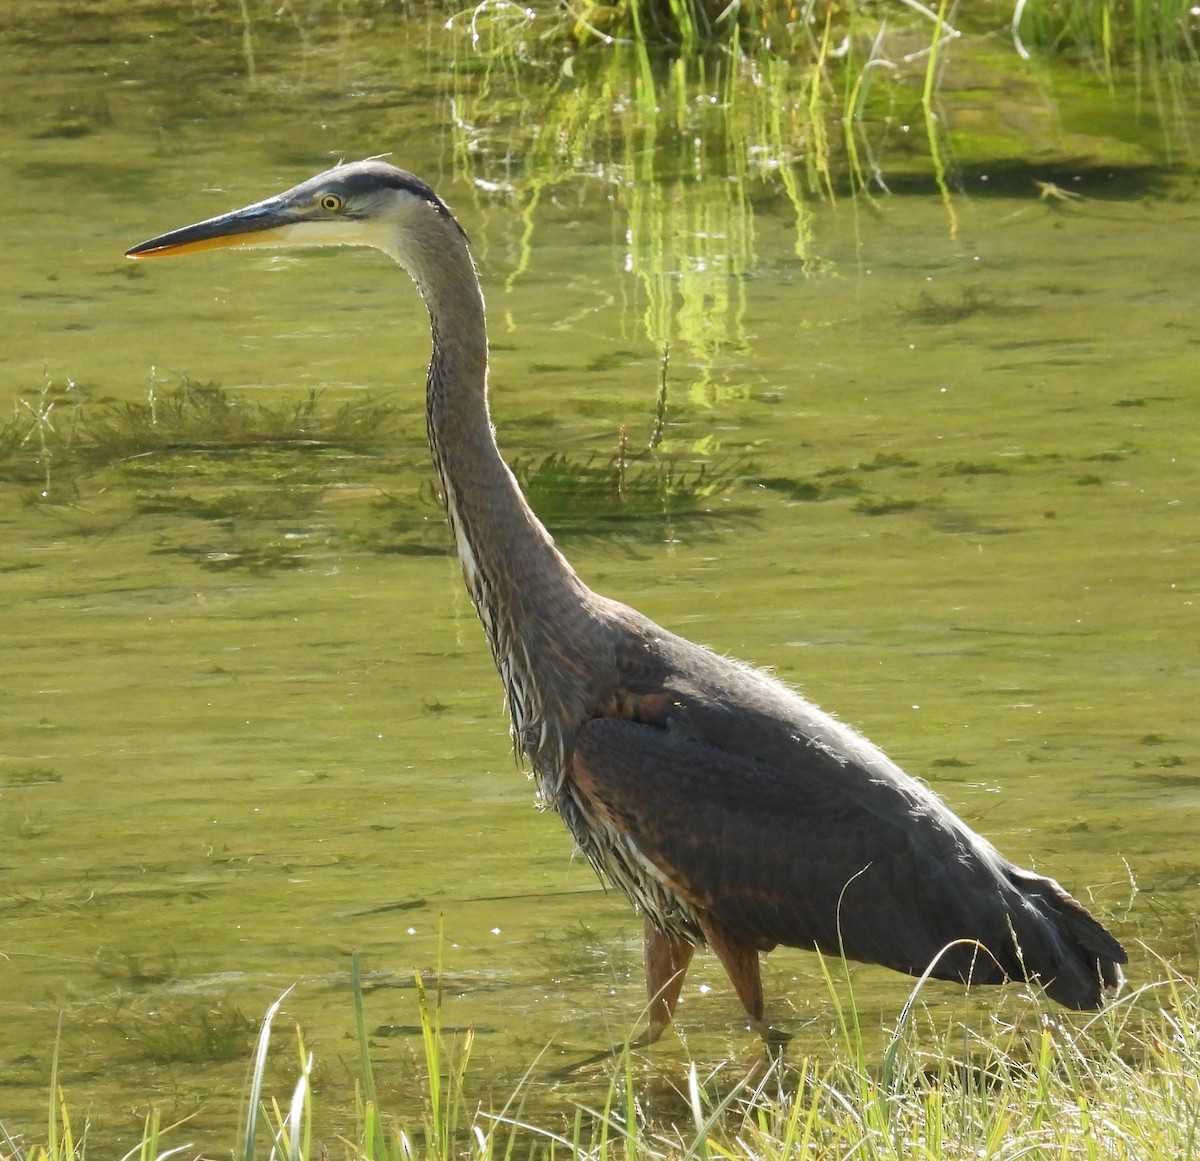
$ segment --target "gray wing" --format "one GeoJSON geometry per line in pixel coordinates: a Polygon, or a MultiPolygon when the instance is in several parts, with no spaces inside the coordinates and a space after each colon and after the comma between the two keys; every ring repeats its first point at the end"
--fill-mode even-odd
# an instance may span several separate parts
{"type": "Polygon", "coordinates": [[[705,910],[734,939],[765,951],[777,944],[810,947],[918,975],[931,966],[935,977],[987,984],[1038,973],[1044,983],[1068,972],[1084,975],[1080,997],[1070,1006],[1089,1007],[1100,1003],[1094,956],[1082,963],[1059,931],[1054,912],[1069,909],[1071,921],[1093,926],[1121,954],[1119,946],[1051,881],[1019,871],[933,800],[933,809],[898,792],[886,810],[876,794],[866,803],[842,787],[816,751],[811,772],[803,769],[807,748],[797,741],[798,760],[789,768],[731,753],[709,742],[648,723],[607,718],[590,720],[578,731],[572,777],[593,805],[657,871],[661,881],[695,907],[705,910]]]}

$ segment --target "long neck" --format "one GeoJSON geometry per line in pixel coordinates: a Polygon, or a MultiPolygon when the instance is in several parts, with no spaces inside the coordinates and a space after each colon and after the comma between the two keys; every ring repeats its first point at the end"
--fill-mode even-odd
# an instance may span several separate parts
{"type": "Polygon", "coordinates": [[[495,443],[487,402],[488,356],[484,304],[478,278],[464,240],[448,221],[433,253],[405,255],[405,261],[425,299],[430,314],[433,348],[427,386],[428,438],[466,584],[489,639],[508,697],[516,745],[535,760],[548,744],[547,721],[580,713],[587,694],[574,665],[587,630],[592,596],[554,545],[551,537],[530,508],[495,443]]]}

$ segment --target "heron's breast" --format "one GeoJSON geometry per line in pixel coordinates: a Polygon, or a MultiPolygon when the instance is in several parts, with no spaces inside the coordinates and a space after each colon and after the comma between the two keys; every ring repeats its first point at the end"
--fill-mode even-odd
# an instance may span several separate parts
{"type": "Polygon", "coordinates": [[[703,942],[697,910],[665,868],[659,866],[642,850],[623,824],[596,793],[585,766],[576,759],[563,773],[558,800],[552,803],[564,819],[580,850],[600,875],[625,894],[638,910],[649,917],[661,931],[697,943],[703,942]]]}

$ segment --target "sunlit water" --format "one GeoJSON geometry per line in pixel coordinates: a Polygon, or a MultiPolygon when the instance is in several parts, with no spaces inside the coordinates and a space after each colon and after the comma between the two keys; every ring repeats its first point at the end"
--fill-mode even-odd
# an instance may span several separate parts
{"type": "MultiPolygon", "coordinates": [[[[647,290],[602,180],[560,181],[528,215],[462,181],[449,128],[450,57],[433,25],[309,29],[304,44],[265,21],[251,75],[240,30],[150,7],[49,36],[35,9],[3,45],[7,291],[0,305],[0,391],[27,433],[24,478],[0,483],[0,570],[5,694],[0,711],[0,1119],[10,1131],[40,1132],[60,1019],[59,1080],[101,1140],[126,1140],[152,1102],[212,1151],[230,1146],[255,1021],[281,991],[317,1057],[327,1125],[344,1125],[357,1068],[348,972],[352,949],[361,953],[382,1100],[399,1117],[419,1114],[416,971],[441,978],[444,1023],[477,1031],[474,1092],[499,1107],[533,1061],[532,1107],[598,1102],[608,1081],[600,1068],[560,1081],[552,1071],[628,1033],[641,1010],[640,924],[620,896],[604,893],[512,760],[498,684],[431,499],[420,392],[429,339],[421,303],[403,276],[378,254],[216,255],[133,267],[120,254],[142,238],[274,192],[339,156],[383,152],[437,182],[473,236],[492,313],[494,413],[505,452],[534,463],[553,451],[606,463],[621,438],[639,455],[654,423],[661,359],[647,290]],[[184,375],[265,399],[385,400],[398,409],[382,449],[181,448],[88,468],[37,450],[40,426],[169,395],[184,375]]],[[[1096,908],[1131,949],[1134,982],[1156,975],[1155,953],[1193,969],[1192,919],[1200,893],[1197,685],[1197,207],[1191,170],[1090,184],[1085,201],[1041,198],[1031,180],[954,198],[957,233],[932,181],[907,195],[807,204],[810,251],[797,257],[797,208],[784,196],[763,201],[708,346],[677,342],[668,367],[667,433],[658,460],[721,482],[697,512],[565,530],[560,542],[587,581],[692,638],[766,666],[863,730],[1016,860],[1052,874],[1096,908]]],[[[691,971],[674,1040],[654,1053],[664,1077],[686,1053],[711,1063],[754,1058],[739,1007],[713,958],[703,955],[691,971]]],[[[816,1052],[832,1027],[829,999],[812,955],[781,950],[767,967],[772,1016],[816,1052]]],[[[910,981],[855,968],[856,998],[876,1024],[894,1018],[910,981]]],[[[295,1075],[286,1035],[271,1077],[282,1098],[295,1075]]],[[[948,984],[928,993],[948,1021],[966,1009],[948,984]]],[[[1026,1002],[1011,991],[981,998],[1002,1012],[1026,1002]]]]}

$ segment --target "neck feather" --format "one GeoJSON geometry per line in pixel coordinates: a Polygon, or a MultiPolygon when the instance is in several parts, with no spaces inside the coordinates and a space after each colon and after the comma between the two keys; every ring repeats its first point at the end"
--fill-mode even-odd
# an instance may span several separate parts
{"type": "Polygon", "coordinates": [[[516,744],[536,763],[548,744],[547,719],[579,712],[576,703],[586,696],[574,667],[579,633],[586,632],[591,597],[528,504],[496,444],[488,411],[486,322],[481,287],[465,241],[450,222],[438,218],[441,233],[415,253],[410,249],[397,256],[415,278],[430,313],[433,351],[427,382],[428,439],[466,584],[485,629],[506,690],[516,744]]]}

